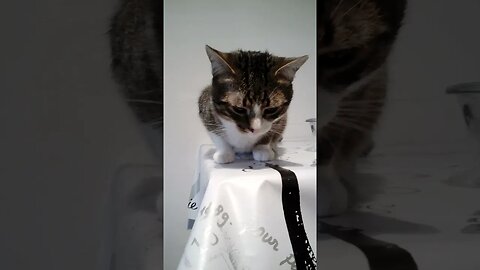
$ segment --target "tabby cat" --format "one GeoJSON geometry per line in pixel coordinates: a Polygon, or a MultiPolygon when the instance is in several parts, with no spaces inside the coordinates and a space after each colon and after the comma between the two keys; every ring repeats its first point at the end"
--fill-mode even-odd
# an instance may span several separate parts
{"type": "Polygon", "coordinates": [[[317,192],[318,201],[317,210],[320,216],[333,215],[342,213],[353,203],[356,187],[359,183],[355,183],[353,175],[356,160],[372,146],[372,133],[381,113],[385,101],[387,86],[387,60],[402,23],[406,7],[406,0],[327,0],[317,2],[320,11],[317,15],[317,95],[318,118],[317,150],[319,169],[317,192]]]}
{"type": "Polygon", "coordinates": [[[294,58],[278,57],[272,55],[267,52],[249,51],[240,50],[228,53],[218,51],[206,45],[207,54],[211,62],[213,79],[212,84],[203,90],[199,99],[199,113],[202,121],[216,147],[216,151],[213,157],[216,163],[229,163],[234,161],[235,153],[252,152],[254,159],[258,161],[266,161],[274,159],[275,155],[274,150],[283,133],[287,119],[287,110],[291,102],[293,93],[292,84],[295,74],[308,58],[308,56],[294,58]]]}

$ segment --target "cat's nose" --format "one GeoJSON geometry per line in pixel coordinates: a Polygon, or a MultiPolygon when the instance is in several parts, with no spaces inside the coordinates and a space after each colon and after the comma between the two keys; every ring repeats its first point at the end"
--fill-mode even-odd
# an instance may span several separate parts
{"type": "Polygon", "coordinates": [[[251,122],[251,129],[254,130],[259,130],[261,127],[261,119],[257,118],[254,118],[251,122]]]}

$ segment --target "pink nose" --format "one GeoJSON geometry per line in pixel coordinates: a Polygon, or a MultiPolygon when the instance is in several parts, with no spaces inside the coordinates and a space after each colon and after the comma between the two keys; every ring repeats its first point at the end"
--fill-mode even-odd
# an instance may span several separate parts
{"type": "Polygon", "coordinates": [[[251,124],[250,125],[253,130],[257,130],[260,129],[261,125],[261,119],[257,118],[253,118],[255,119],[251,120],[251,124]]]}

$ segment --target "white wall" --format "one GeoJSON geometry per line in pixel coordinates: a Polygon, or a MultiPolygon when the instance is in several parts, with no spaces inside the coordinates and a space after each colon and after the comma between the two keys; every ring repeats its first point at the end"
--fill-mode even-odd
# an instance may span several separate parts
{"type": "Polygon", "coordinates": [[[237,49],[258,50],[268,49],[271,53],[281,56],[299,56],[307,54],[310,58],[297,74],[294,84],[294,97],[289,114],[289,122],[285,138],[295,138],[308,136],[308,128],[304,120],[315,116],[315,50],[316,46],[315,17],[315,1],[266,0],[262,1],[224,1],[166,0],[165,5],[165,114],[165,224],[165,269],[174,269],[179,260],[184,247],[188,232],[182,229],[186,227],[188,197],[193,178],[197,150],[200,144],[211,143],[198,116],[197,99],[202,89],[211,82],[211,67],[204,48],[206,44],[223,51],[228,51],[237,49]]]}

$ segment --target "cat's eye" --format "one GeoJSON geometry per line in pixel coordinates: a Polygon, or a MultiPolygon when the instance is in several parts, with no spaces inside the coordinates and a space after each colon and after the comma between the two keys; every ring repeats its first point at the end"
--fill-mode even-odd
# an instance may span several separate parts
{"type": "Polygon", "coordinates": [[[267,115],[271,115],[276,113],[277,111],[278,113],[279,107],[270,107],[272,108],[267,108],[264,110],[264,114],[267,115]]]}
{"type": "Polygon", "coordinates": [[[232,108],[235,113],[242,115],[247,113],[247,110],[245,108],[233,106],[232,108]]]}
{"type": "Polygon", "coordinates": [[[358,52],[358,48],[349,48],[347,49],[343,49],[330,52],[327,53],[319,56],[317,61],[322,65],[329,67],[340,67],[345,65],[353,61],[358,52]]]}

